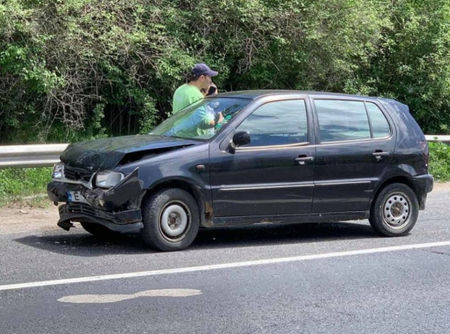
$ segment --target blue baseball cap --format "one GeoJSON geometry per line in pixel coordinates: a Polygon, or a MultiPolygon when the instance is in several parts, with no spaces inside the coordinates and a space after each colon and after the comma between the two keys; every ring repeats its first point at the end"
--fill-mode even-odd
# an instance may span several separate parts
{"type": "Polygon", "coordinates": [[[213,77],[218,75],[218,72],[216,71],[211,70],[209,66],[208,66],[204,63],[197,63],[199,64],[195,64],[191,72],[195,76],[207,75],[208,76],[213,77]]]}

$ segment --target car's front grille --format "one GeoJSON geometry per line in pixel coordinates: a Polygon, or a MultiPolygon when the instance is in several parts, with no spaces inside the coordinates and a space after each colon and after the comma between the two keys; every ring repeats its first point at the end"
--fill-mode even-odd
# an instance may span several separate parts
{"type": "Polygon", "coordinates": [[[88,182],[90,179],[93,173],[84,169],[71,167],[66,165],[64,167],[64,174],[65,178],[72,180],[79,180],[88,182]]]}
{"type": "Polygon", "coordinates": [[[96,210],[90,206],[86,204],[80,203],[71,203],[63,209],[72,214],[78,214],[83,215],[96,216],[96,210]]]}

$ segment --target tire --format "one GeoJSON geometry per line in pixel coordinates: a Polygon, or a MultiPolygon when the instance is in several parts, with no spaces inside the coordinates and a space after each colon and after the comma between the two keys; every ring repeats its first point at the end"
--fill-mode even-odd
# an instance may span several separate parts
{"type": "Polygon", "coordinates": [[[393,237],[396,236],[403,236],[409,233],[412,229],[417,221],[419,208],[417,197],[413,190],[407,185],[399,183],[395,183],[387,186],[381,190],[372,206],[369,220],[372,227],[377,233],[383,236],[393,237]]]}
{"type": "Polygon", "coordinates": [[[113,231],[102,225],[94,223],[86,222],[80,222],[81,226],[88,232],[93,235],[100,238],[105,239],[113,237],[118,236],[120,233],[113,231]]]}
{"type": "Polygon", "coordinates": [[[142,207],[143,223],[144,227],[141,232],[143,238],[146,244],[154,249],[162,251],[173,251],[185,249],[191,245],[198,233],[200,222],[198,205],[195,199],[187,192],[181,189],[175,188],[161,190],[151,197],[144,200],[142,207]]]}

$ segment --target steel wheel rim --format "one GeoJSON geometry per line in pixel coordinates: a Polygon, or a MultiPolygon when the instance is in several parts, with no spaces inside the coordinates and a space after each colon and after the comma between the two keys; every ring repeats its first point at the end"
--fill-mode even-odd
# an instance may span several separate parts
{"type": "Polygon", "coordinates": [[[160,229],[164,237],[170,241],[177,241],[183,238],[187,231],[190,224],[190,212],[184,204],[180,202],[169,202],[163,209],[160,218],[160,229]]]}
{"type": "Polygon", "coordinates": [[[411,205],[407,196],[401,193],[397,193],[392,195],[384,202],[383,209],[383,220],[390,228],[395,229],[401,229],[408,224],[410,215],[411,214],[410,209],[411,205]]]}

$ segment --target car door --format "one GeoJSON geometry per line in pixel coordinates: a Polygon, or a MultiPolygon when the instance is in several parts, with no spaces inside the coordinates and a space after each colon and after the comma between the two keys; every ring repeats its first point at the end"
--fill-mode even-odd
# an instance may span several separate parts
{"type": "Polygon", "coordinates": [[[215,217],[261,216],[266,217],[285,215],[309,214],[311,212],[313,189],[313,170],[314,148],[310,143],[307,107],[306,99],[291,99],[268,102],[259,106],[254,110],[230,132],[230,136],[222,142],[222,146],[216,145],[211,145],[210,156],[210,173],[214,213],[215,217]],[[249,132],[251,142],[234,150],[227,149],[232,134],[241,131],[249,132]]]}
{"type": "Polygon", "coordinates": [[[368,211],[369,200],[384,172],[391,158],[394,147],[393,131],[380,107],[375,102],[356,100],[342,100],[318,97],[313,98],[319,143],[316,147],[315,170],[315,190],[313,204],[313,213],[347,212],[352,211],[368,211]]]}

